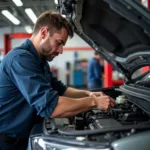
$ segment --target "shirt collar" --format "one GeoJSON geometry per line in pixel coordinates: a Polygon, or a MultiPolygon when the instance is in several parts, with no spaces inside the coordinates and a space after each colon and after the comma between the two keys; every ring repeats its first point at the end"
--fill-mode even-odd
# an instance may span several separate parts
{"type": "Polygon", "coordinates": [[[38,63],[41,64],[45,63],[43,64],[45,64],[46,61],[42,60],[38,54],[34,46],[30,40],[28,39],[27,38],[23,44],[23,45],[27,47],[27,50],[31,52],[36,58],[38,63]]]}

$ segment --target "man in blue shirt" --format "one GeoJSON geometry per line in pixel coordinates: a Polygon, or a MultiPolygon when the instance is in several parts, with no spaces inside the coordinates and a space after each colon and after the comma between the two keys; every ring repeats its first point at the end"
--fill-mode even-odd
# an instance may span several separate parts
{"type": "Polygon", "coordinates": [[[104,68],[101,64],[101,58],[100,54],[96,51],[95,52],[94,57],[91,59],[88,65],[88,89],[90,90],[98,88],[101,88],[102,86],[102,78],[104,70],[104,68]]]}
{"type": "Polygon", "coordinates": [[[65,86],[62,82],[58,80],[54,74],[50,70],[47,61],[52,61],[54,57],[58,55],[63,53],[63,48],[68,38],[68,36],[73,37],[73,31],[71,26],[67,19],[63,18],[59,13],[48,11],[40,15],[34,27],[33,33],[30,39],[28,39],[20,46],[15,48],[8,53],[3,60],[0,65],[0,149],[11,149],[15,150],[19,149],[22,150],[26,148],[29,135],[31,129],[35,123],[37,118],[45,118],[66,117],[73,116],[77,114],[88,110],[95,107],[104,110],[106,110],[114,106],[114,100],[100,92],[94,93],[84,90],[79,90],[65,86]]]}

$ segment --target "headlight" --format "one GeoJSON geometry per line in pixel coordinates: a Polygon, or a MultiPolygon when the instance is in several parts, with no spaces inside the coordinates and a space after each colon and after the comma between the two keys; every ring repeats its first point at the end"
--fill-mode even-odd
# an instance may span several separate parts
{"type": "Polygon", "coordinates": [[[93,144],[91,145],[90,143],[90,145],[86,143],[86,145],[84,142],[80,142],[77,144],[76,144],[73,142],[69,143],[67,140],[67,143],[63,142],[58,140],[59,141],[53,140],[48,139],[50,138],[37,137],[39,138],[35,137],[37,138],[32,139],[32,148],[35,150],[110,150],[110,148],[104,148],[104,147],[93,144]]]}

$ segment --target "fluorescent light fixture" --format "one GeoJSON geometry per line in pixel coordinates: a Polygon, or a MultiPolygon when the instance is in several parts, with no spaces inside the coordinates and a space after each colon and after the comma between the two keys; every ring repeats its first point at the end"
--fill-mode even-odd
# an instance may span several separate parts
{"type": "Polygon", "coordinates": [[[54,0],[54,2],[57,6],[58,4],[58,0],[54,0]]]}
{"type": "Polygon", "coordinates": [[[12,0],[16,5],[16,6],[21,7],[19,6],[23,6],[23,4],[21,0],[12,0]]]}
{"type": "Polygon", "coordinates": [[[25,29],[27,33],[32,33],[33,31],[31,27],[32,26],[25,26],[25,29]]]}
{"type": "Polygon", "coordinates": [[[62,17],[66,18],[66,15],[63,14],[62,17]]]}
{"type": "Polygon", "coordinates": [[[26,8],[25,11],[28,16],[32,21],[35,25],[37,18],[35,14],[31,8],[26,8]]]}
{"type": "Polygon", "coordinates": [[[7,10],[2,10],[2,12],[1,13],[6,17],[13,23],[16,25],[19,25],[20,23],[20,21],[7,10]]]}

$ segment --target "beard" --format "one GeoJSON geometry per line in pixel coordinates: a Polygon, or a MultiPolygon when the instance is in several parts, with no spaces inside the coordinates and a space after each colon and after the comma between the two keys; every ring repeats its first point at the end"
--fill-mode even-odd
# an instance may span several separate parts
{"type": "Polygon", "coordinates": [[[54,57],[58,55],[58,54],[54,52],[53,54],[52,49],[52,47],[48,40],[44,42],[41,47],[41,53],[42,59],[47,61],[51,61],[55,58],[54,57]]]}
{"type": "Polygon", "coordinates": [[[47,51],[48,50],[43,48],[42,50],[42,54],[43,58],[42,56],[43,60],[50,61],[54,60],[53,59],[52,55],[47,52],[51,50],[50,49],[47,51]]]}

